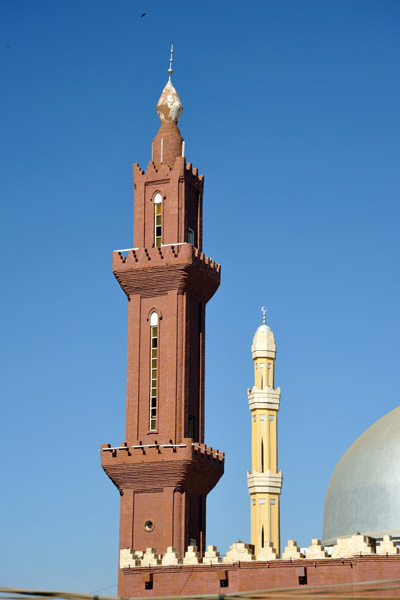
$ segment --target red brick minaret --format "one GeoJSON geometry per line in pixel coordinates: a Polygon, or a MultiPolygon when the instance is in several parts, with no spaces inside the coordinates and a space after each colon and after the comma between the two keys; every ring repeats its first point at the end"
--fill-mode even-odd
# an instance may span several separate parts
{"type": "MultiPolygon", "coordinates": [[[[163,554],[168,546],[175,546],[182,556],[189,543],[197,545],[202,553],[205,548],[206,497],[223,473],[223,454],[204,445],[204,390],[205,306],[220,285],[220,266],[202,253],[202,214],[203,176],[184,159],[184,143],[177,125],[183,107],[170,77],[156,108],[162,125],[153,141],[152,158],[145,172],[134,163],[134,248],[126,253],[115,251],[113,255],[113,271],[128,299],[128,339],[126,440],[118,449],[105,444],[101,448],[102,466],[121,493],[120,522],[120,547],[141,550],[151,546],[163,554]]],[[[119,595],[124,591],[120,579],[119,595]]]]}

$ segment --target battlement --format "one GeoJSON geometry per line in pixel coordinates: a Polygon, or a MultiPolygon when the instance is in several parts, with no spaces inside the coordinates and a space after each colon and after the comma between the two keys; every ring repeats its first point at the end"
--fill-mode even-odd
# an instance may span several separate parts
{"type": "Polygon", "coordinates": [[[221,461],[225,461],[225,453],[204,444],[200,444],[190,439],[186,443],[174,444],[171,442],[167,444],[160,444],[156,441],[151,444],[140,444],[128,446],[127,442],[122,442],[121,446],[113,447],[109,444],[102,444],[99,450],[103,453],[107,453],[112,458],[123,458],[124,462],[129,462],[124,459],[140,454],[141,460],[145,457],[154,457],[163,454],[163,461],[165,458],[172,459],[176,454],[176,458],[186,457],[189,453],[190,456],[198,456],[202,458],[213,459],[221,461]]]}
{"type": "Polygon", "coordinates": [[[113,272],[128,298],[135,293],[144,296],[151,296],[173,290],[183,291],[187,290],[196,296],[208,301],[219,287],[221,270],[221,266],[189,243],[163,245],[159,247],[145,248],[135,248],[113,252],[113,272]]]}
{"type": "Polygon", "coordinates": [[[164,244],[160,247],[144,248],[135,248],[123,250],[117,250],[113,252],[113,271],[123,268],[146,268],[151,266],[150,262],[156,263],[161,266],[160,263],[164,266],[180,264],[193,264],[205,269],[210,272],[219,275],[222,267],[212,259],[206,256],[191,244],[187,243],[164,244]]]}
{"type": "Polygon", "coordinates": [[[184,567],[186,565],[210,566],[215,565],[232,565],[236,563],[268,563],[272,561],[277,565],[291,564],[295,561],[306,564],[311,561],[311,565],[315,567],[315,561],[336,562],[342,563],[347,560],[357,557],[381,557],[396,556],[400,559],[399,549],[390,536],[384,536],[383,540],[377,546],[376,539],[360,534],[338,539],[334,547],[324,547],[319,539],[312,539],[311,545],[307,548],[299,548],[295,540],[289,540],[281,558],[277,554],[271,543],[262,548],[256,557],[253,545],[238,541],[231,545],[226,555],[222,557],[215,546],[209,545],[205,553],[201,555],[196,546],[189,546],[185,555],[181,557],[175,547],[168,547],[164,555],[158,554],[156,548],[148,548],[144,551],[137,551],[133,549],[125,548],[120,550],[120,569],[128,569],[151,566],[160,568],[174,566],[184,567]]]}
{"type": "Polygon", "coordinates": [[[146,170],[143,170],[138,163],[134,163],[133,166],[134,180],[136,181],[140,178],[144,178],[146,181],[149,177],[154,181],[154,174],[156,174],[162,179],[169,179],[174,175],[182,176],[184,174],[190,174],[197,183],[203,183],[204,179],[204,175],[198,173],[198,169],[192,166],[190,162],[186,163],[186,159],[183,157],[177,157],[173,166],[170,166],[166,164],[157,165],[153,160],[149,161],[146,170]]]}
{"type": "Polygon", "coordinates": [[[169,487],[179,490],[184,489],[190,484],[191,493],[199,495],[207,493],[212,489],[223,474],[225,457],[224,453],[203,444],[199,444],[190,439],[184,439],[181,444],[168,443],[160,444],[156,441],[150,444],[139,444],[131,446],[124,442],[121,446],[113,447],[108,444],[103,444],[100,449],[102,466],[104,470],[119,490],[122,496],[125,489],[133,489],[137,492],[141,491],[152,492],[169,487]]]}

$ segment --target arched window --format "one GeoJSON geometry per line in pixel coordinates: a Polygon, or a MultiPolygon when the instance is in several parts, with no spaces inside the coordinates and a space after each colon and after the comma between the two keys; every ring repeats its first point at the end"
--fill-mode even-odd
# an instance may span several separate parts
{"type": "Polygon", "coordinates": [[[162,241],[162,197],[160,193],[156,193],[154,200],[154,222],[155,232],[154,237],[155,243],[154,241],[156,247],[161,247],[162,241]]]}
{"type": "Polygon", "coordinates": [[[157,408],[158,386],[158,316],[156,312],[152,312],[150,318],[150,332],[151,348],[150,371],[151,374],[150,379],[150,407],[149,430],[152,431],[157,431],[157,408]]]}

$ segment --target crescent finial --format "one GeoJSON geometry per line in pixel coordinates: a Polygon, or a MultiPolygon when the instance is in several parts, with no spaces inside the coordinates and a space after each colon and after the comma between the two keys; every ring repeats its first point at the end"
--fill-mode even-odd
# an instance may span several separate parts
{"type": "Polygon", "coordinates": [[[261,309],[263,313],[263,325],[267,324],[266,323],[266,315],[267,309],[264,305],[261,309]]]}

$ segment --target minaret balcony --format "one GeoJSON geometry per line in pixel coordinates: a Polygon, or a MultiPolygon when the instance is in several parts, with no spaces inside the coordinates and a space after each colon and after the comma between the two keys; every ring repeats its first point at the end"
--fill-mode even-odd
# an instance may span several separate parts
{"type": "Polygon", "coordinates": [[[195,442],[191,439],[184,439],[183,443],[177,444],[170,443],[164,444],[153,443],[149,444],[141,444],[130,446],[125,443],[118,447],[112,447],[108,444],[102,444],[100,450],[103,469],[119,490],[122,496],[124,489],[133,489],[137,492],[153,492],[167,487],[184,488],[190,483],[190,489],[193,494],[207,494],[217,483],[224,471],[225,454],[217,449],[195,442]]]}
{"type": "Polygon", "coordinates": [[[254,385],[252,389],[248,389],[248,393],[249,409],[252,410],[258,409],[279,411],[281,389],[279,387],[275,389],[268,387],[261,390],[254,385]]]}
{"type": "Polygon", "coordinates": [[[113,270],[114,274],[127,296],[139,294],[144,297],[149,297],[166,293],[172,290],[176,290],[181,293],[187,291],[207,303],[219,287],[221,269],[220,265],[189,243],[177,243],[148,248],[136,248],[113,252],[113,270]]]}
{"type": "Polygon", "coordinates": [[[250,494],[263,493],[280,494],[281,492],[283,478],[282,471],[275,473],[269,470],[264,473],[259,473],[253,470],[251,473],[247,472],[248,489],[250,494]]]}

